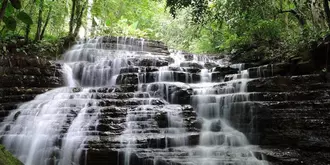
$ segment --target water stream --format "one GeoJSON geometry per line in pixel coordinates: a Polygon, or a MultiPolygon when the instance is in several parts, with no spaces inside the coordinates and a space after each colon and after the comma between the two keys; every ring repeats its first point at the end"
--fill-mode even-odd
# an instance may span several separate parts
{"type": "MultiPolygon", "coordinates": [[[[249,93],[247,93],[246,84],[250,81],[247,70],[243,70],[244,65],[235,65],[234,68],[238,68],[238,73],[231,76],[231,81],[212,81],[212,69],[205,68],[205,63],[213,61],[203,56],[195,56],[189,61],[181,52],[175,52],[168,55],[148,51],[147,40],[117,37],[116,41],[112,41],[111,38],[101,37],[80,42],[63,55],[63,70],[66,87],[58,88],[37,96],[34,100],[23,104],[16,109],[2,122],[0,131],[3,144],[26,165],[57,165],[88,164],[84,154],[88,154],[89,142],[100,140],[101,136],[108,136],[112,132],[103,132],[99,130],[100,118],[105,106],[116,109],[122,102],[127,109],[126,117],[122,119],[125,126],[123,132],[115,138],[120,142],[118,153],[123,153],[124,157],[119,155],[121,164],[130,165],[135,165],[133,157],[145,158],[151,160],[153,164],[170,163],[204,165],[268,165],[267,161],[253,154],[258,150],[257,146],[250,145],[245,135],[231,126],[233,112],[238,112],[245,107],[244,104],[249,102],[249,93]],[[201,123],[200,132],[188,130],[187,118],[191,118],[201,123]],[[122,85],[138,85],[135,92],[123,92],[122,85]],[[189,108],[187,104],[191,105],[197,117],[183,116],[189,108]],[[118,90],[125,94],[129,98],[119,99],[118,90]],[[192,144],[191,137],[197,137],[198,142],[192,144]],[[188,98],[183,101],[182,92],[188,98]],[[232,106],[239,101],[241,106],[232,106]]],[[[220,65],[223,63],[213,62],[220,65]]]]}

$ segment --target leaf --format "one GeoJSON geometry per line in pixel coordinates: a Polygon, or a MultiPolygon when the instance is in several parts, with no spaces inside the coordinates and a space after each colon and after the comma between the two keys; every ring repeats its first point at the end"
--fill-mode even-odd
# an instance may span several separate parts
{"type": "Polygon", "coordinates": [[[17,16],[17,18],[26,24],[29,25],[33,24],[33,20],[32,19],[28,14],[23,11],[21,11],[17,16]]]}
{"type": "Polygon", "coordinates": [[[137,22],[135,22],[130,26],[134,29],[136,29],[138,25],[139,21],[135,21],[137,22]]]}
{"type": "Polygon", "coordinates": [[[10,0],[10,1],[12,5],[15,9],[21,9],[22,5],[21,7],[21,3],[20,0],[10,0]]]}
{"type": "Polygon", "coordinates": [[[111,21],[110,20],[106,20],[106,25],[109,26],[111,25],[111,21]]]}
{"type": "Polygon", "coordinates": [[[98,22],[96,18],[97,17],[93,17],[92,22],[93,25],[97,26],[98,24],[98,22]]]}
{"type": "Polygon", "coordinates": [[[8,17],[12,15],[13,12],[14,14],[14,7],[9,3],[6,8],[5,12],[5,16],[8,17]]]}
{"type": "Polygon", "coordinates": [[[10,16],[11,17],[5,17],[4,16],[3,21],[6,25],[6,27],[10,30],[15,31],[17,24],[17,23],[14,17],[10,16]]]}

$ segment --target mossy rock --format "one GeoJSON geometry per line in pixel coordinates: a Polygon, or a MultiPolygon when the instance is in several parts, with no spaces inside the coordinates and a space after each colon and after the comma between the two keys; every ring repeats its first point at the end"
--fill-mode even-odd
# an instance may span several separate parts
{"type": "Polygon", "coordinates": [[[0,165],[23,165],[23,163],[21,162],[11,154],[11,153],[6,150],[4,146],[0,145],[0,165]]]}

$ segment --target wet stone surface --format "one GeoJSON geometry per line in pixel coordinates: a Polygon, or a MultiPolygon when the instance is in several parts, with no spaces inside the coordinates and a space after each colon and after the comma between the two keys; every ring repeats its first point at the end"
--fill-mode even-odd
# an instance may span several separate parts
{"type": "Polygon", "coordinates": [[[127,165],[197,165],[205,163],[216,165],[220,164],[251,165],[291,165],[310,164],[326,165],[330,159],[329,109],[330,105],[330,87],[322,75],[316,74],[308,63],[303,63],[294,65],[285,63],[259,66],[251,64],[239,64],[229,65],[227,60],[220,61],[187,53],[169,54],[166,46],[161,42],[120,37],[101,37],[79,44],[64,55],[64,62],[61,66],[38,58],[4,57],[0,62],[0,81],[0,101],[1,117],[9,115],[2,125],[3,131],[1,135],[4,144],[8,146],[9,150],[19,156],[23,163],[37,165],[50,165],[54,162],[61,164],[89,164],[106,165],[110,164],[127,165]],[[41,152],[35,151],[30,153],[31,143],[46,149],[41,152]],[[63,68],[64,78],[68,81],[68,86],[49,90],[64,85],[59,67],[63,68]],[[18,150],[24,145],[27,150],[18,150]]]}
{"type": "Polygon", "coordinates": [[[19,55],[15,56],[0,56],[0,121],[9,114],[11,110],[15,109],[20,104],[34,99],[37,95],[45,92],[54,88],[64,85],[63,80],[61,76],[61,65],[51,62],[44,58],[35,56],[22,56],[19,55]]]}

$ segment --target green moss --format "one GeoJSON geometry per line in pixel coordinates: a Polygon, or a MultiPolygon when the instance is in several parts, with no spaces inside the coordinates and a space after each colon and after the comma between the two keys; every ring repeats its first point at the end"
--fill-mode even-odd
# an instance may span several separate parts
{"type": "Polygon", "coordinates": [[[0,145],[0,165],[23,165],[23,163],[22,163],[9,152],[6,150],[4,146],[0,145]]]}

